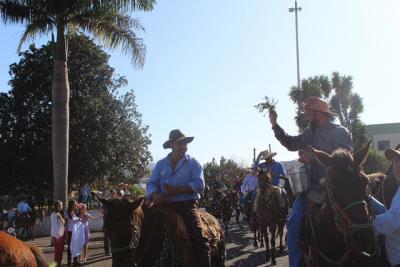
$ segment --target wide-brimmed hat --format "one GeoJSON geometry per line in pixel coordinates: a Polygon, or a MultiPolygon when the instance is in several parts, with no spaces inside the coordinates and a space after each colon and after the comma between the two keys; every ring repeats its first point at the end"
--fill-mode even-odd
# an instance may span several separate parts
{"type": "Polygon", "coordinates": [[[188,137],[183,134],[179,129],[174,129],[176,130],[172,130],[169,134],[169,138],[165,143],[164,141],[163,147],[164,149],[171,148],[171,143],[177,141],[186,141],[186,143],[190,143],[195,138],[193,137],[188,137]]]}
{"type": "Polygon", "coordinates": [[[385,157],[390,161],[400,160],[400,149],[389,149],[385,150],[385,157]]]}
{"type": "Polygon", "coordinates": [[[260,159],[268,159],[273,157],[277,155],[277,153],[276,152],[272,152],[268,150],[264,150],[266,151],[262,151],[261,154],[262,155],[260,159]]]}
{"type": "Polygon", "coordinates": [[[305,103],[305,109],[309,109],[311,110],[318,111],[329,114],[335,116],[337,116],[337,114],[331,111],[330,108],[329,104],[327,102],[320,98],[315,96],[310,96],[305,103]]]}

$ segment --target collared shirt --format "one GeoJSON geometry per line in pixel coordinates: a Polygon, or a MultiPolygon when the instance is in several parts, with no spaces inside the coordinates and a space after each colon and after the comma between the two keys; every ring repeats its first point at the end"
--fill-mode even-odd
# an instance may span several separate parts
{"type": "Polygon", "coordinates": [[[376,216],[373,222],[375,229],[376,233],[385,235],[385,242],[387,254],[388,259],[391,266],[394,266],[400,264],[400,188],[399,186],[392,200],[390,209],[384,213],[376,216]]]}
{"type": "MultiPolygon", "coordinates": [[[[278,141],[290,151],[306,150],[310,145],[316,149],[321,150],[329,154],[333,153],[336,149],[341,148],[349,150],[352,150],[352,142],[348,131],[345,127],[328,122],[323,125],[317,127],[314,131],[309,127],[306,128],[304,132],[296,136],[290,136],[277,124],[272,128],[278,141]]],[[[313,184],[319,184],[319,179],[325,177],[326,173],[326,169],[314,156],[309,165],[311,182],[313,184]]]]}
{"type": "Polygon", "coordinates": [[[18,203],[17,208],[18,212],[27,212],[31,211],[31,208],[30,207],[26,202],[22,201],[18,203]]]}
{"type": "Polygon", "coordinates": [[[172,186],[190,186],[194,193],[183,193],[169,198],[168,201],[173,202],[192,200],[196,200],[200,199],[200,193],[203,192],[205,187],[203,171],[199,162],[194,158],[188,155],[181,158],[175,168],[174,170],[171,165],[171,152],[167,157],[157,162],[150,179],[146,186],[146,196],[150,199],[153,192],[164,193],[164,185],[168,184],[172,186]]]}
{"type": "Polygon", "coordinates": [[[250,174],[246,176],[243,183],[241,187],[241,192],[244,194],[248,192],[252,192],[253,191],[257,188],[258,188],[258,180],[257,176],[250,174]]]}
{"type": "Polygon", "coordinates": [[[258,160],[256,163],[259,168],[267,169],[271,169],[272,175],[272,183],[274,186],[278,186],[280,181],[281,176],[285,176],[286,174],[284,169],[281,163],[278,162],[274,160],[272,162],[268,163],[265,162],[258,164],[258,160]]]}

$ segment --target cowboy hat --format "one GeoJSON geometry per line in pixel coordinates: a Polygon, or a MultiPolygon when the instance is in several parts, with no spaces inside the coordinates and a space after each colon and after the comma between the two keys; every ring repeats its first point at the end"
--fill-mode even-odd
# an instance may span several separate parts
{"type": "Polygon", "coordinates": [[[393,161],[400,160],[400,149],[388,149],[386,150],[385,151],[385,156],[389,161],[393,161]]]}
{"type": "Polygon", "coordinates": [[[164,141],[163,147],[164,149],[171,148],[171,143],[175,142],[176,141],[180,141],[178,142],[185,141],[186,143],[190,143],[195,138],[193,137],[188,137],[183,134],[179,129],[175,129],[175,130],[170,131],[169,135],[169,139],[165,142],[164,141]]]}
{"type": "Polygon", "coordinates": [[[277,155],[277,153],[276,152],[272,152],[268,150],[264,150],[266,151],[261,151],[260,154],[261,154],[261,158],[259,159],[266,159],[271,158],[277,155]]]}
{"type": "Polygon", "coordinates": [[[330,110],[330,107],[328,103],[322,99],[318,97],[314,96],[310,96],[305,103],[305,109],[313,110],[314,111],[318,111],[329,114],[334,116],[338,116],[338,115],[330,110]]]}

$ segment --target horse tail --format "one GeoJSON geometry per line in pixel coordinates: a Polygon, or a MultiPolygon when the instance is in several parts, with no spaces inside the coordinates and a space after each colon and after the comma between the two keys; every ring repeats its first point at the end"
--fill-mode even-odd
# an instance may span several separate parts
{"type": "Polygon", "coordinates": [[[30,245],[28,245],[29,248],[33,254],[36,260],[37,266],[40,267],[48,267],[48,265],[45,259],[42,251],[38,248],[34,246],[30,245]]]}
{"type": "Polygon", "coordinates": [[[221,239],[218,241],[217,246],[215,253],[212,253],[211,258],[211,266],[216,267],[223,267],[225,266],[226,254],[225,239],[222,233],[221,239]]]}

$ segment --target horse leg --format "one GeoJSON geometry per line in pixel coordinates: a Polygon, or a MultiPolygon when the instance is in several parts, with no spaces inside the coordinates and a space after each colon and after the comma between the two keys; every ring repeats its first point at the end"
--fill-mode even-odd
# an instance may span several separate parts
{"type": "Polygon", "coordinates": [[[279,229],[278,232],[279,230],[280,244],[280,252],[283,252],[284,248],[283,243],[283,235],[284,223],[282,223],[279,225],[279,229]]]}
{"type": "Polygon", "coordinates": [[[253,245],[254,247],[258,247],[257,234],[257,227],[254,226],[253,231],[253,237],[254,235],[253,240],[253,245]]]}
{"type": "Polygon", "coordinates": [[[260,247],[264,247],[264,239],[266,235],[266,231],[264,227],[263,226],[258,229],[260,229],[259,234],[259,241],[261,242],[260,247]]]}
{"type": "Polygon", "coordinates": [[[266,262],[269,262],[271,258],[270,251],[269,241],[268,232],[268,228],[266,225],[264,228],[264,237],[266,245],[266,262]]]}
{"type": "Polygon", "coordinates": [[[30,238],[33,242],[34,239],[33,230],[33,227],[28,227],[28,230],[30,238]]]}
{"type": "Polygon", "coordinates": [[[276,226],[272,226],[274,227],[270,228],[271,238],[271,265],[276,265],[275,250],[275,239],[276,229],[277,231],[276,226]]]}

